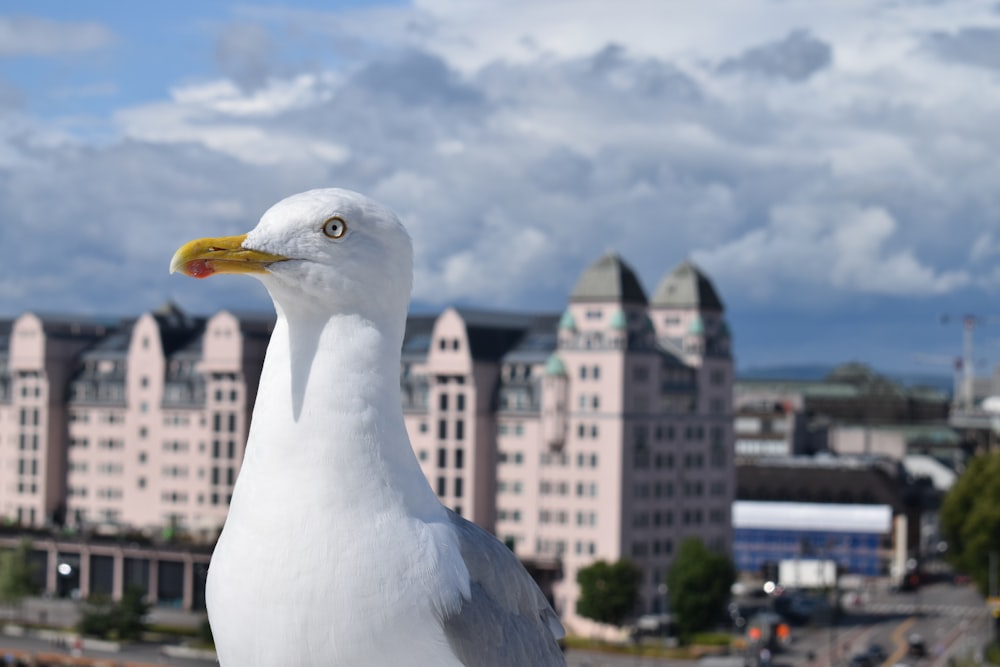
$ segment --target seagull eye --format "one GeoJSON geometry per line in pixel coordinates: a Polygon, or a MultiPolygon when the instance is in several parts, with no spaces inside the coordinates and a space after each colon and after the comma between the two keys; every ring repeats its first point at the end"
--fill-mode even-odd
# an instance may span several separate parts
{"type": "Polygon", "coordinates": [[[324,234],[331,239],[339,239],[343,237],[347,230],[347,225],[345,220],[337,216],[333,216],[325,221],[322,229],[324,234]]]}

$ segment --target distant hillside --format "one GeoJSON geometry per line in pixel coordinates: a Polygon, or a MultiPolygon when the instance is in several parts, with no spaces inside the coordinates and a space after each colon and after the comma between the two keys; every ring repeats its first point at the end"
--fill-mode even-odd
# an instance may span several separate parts
{"type": "MultiPolygon", "coordinates": [[[[799,365],[781,365],[752,367],[737,371],[737,380],[800,380],[804,381],[821,380],[830,374],[838,366],[829,364],[803,364],[799,365]]],[[[926,386],[937,390],[950,397],[953,392],[953,380],[950,376],[914,373],[884,373],[892,380],[906,387],[926,386]]]]}
{"type": "Polygon", "coordinates": [[[753,367],[737,371],[737,379],[780,380],[821,380],[832,372],[837,366],[826,364],[806,364],[802,365],[785,365],[753,367]]]}

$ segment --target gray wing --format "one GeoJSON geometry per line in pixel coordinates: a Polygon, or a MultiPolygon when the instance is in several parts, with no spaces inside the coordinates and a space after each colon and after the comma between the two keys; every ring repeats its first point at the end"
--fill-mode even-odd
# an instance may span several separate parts
{"type": "Polygon", "coordinates": [[[471,599],[466,600],[458,613],[444,620],[445,633],[453,650],[461,662],[468,667],[564,667],[566,663],[557,641],[565,634],[555,612],[516,556],[493,536],[475,524],[449,511],[452,524],[458,535],[461,552],[470,575],[471,599]]]}

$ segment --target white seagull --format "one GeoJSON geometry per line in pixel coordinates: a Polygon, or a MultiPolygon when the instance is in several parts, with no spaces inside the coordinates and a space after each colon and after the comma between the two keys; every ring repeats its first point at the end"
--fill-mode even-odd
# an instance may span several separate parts
{"type": "Polygon", "coordinates": [[[278,317],[265,358],[245,454],[225,525],[211,560],[205,597],[220,663],[227,667],[273,666],[402,667],[546,667],[566,664],[556,641],[564,634],[555,612],[515,556],[489,533],[442,506],[426,481],[409,442],[401,408],[399,378],[401,348],[412,283],[412,246],[408,234],[393,212],[357,193],[340,189],[318,189],[294,195],[272,206],[247,235],[196,240],[179,248],[169,268],[200,279],[216,273],[247,273],[262,281],[273,300],[278,317]]]}

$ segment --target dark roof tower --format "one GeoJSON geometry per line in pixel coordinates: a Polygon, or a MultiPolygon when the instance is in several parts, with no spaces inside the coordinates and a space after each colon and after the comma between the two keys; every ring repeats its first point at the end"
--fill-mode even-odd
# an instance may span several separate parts
{"type": "Polygon", "coordinates": [[[633,269],[616,253],[611,252],[606,254],[588,267],[579,278],[570,296],[570,302],[614,302],[628,304],[647,305],[647,297],[633,269]]]}
{"type": "Polygon", "coordinates": [[[653,296],[651,306],[661,308],[692,308],[700,310],[717,311],[724,311],[724,306],[712,283],[706,275],[689,260],[686,260],[662,279],[653,296]]]}

